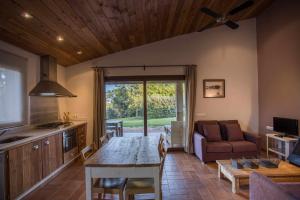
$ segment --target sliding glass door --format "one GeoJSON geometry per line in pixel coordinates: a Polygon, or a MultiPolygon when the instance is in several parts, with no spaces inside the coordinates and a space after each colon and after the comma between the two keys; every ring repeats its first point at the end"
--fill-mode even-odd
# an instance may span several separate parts
{"type": "Polygon", "coordinates": [[[184,81],[177,80],[179,81],[147,81],[146,84],[147,110],[147,135],[158,135],[162,134],[166,136],[167,141],[172,147],[178,146],[182,146],[183,142],[183,135],[185,119],[185,86],[184,81]]]}
{"type": "Polygon", "coordinates": [[[186,113],[185,80],[162,80],[151,80],[145,78],[137,81],[126,80],[126,77],[121,77],[125,80],[115,80],[106,82],[106,130],[109,132],[113,132],[115,136],[122,136],[126,137],[137,136],[151,136],[163,134],[170,146],[177,147],[177,146],[181,147],[184,143],[184,136],[186,113]]]}
{"type": "Polygon", "coordinates": [[[109,131],[114,132],[114,135],[121,136],[144,136],[144,107],[143,100],[144,96],[143,89],[143,82],[138,81],[136,82],[131,82],[123,81],[121,82],[106,83],[105,89],[106,93],[106,130],[109,131]]]}
{"type": "Polygon", "coordinates": [[[160,81],[150,81],[146,83],[147,103],[147,131],[148,135],[158,135],[164,132],[165,127],[170,125],[172,121],[176,120],[176,83],[172,82],[160,81]]]}

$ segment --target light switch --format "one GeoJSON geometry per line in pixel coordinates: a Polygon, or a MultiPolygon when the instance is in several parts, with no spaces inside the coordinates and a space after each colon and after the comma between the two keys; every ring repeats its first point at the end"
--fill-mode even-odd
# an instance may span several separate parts
{"type": "Polygon", "coordinates": [[[206,113],[196,113],[196,116],[199,117],[206,117],[206,113]]]}

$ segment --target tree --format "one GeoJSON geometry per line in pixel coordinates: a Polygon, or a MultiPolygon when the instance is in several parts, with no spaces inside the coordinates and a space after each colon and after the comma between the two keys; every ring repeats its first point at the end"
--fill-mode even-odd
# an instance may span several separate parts
{"type": "MultiPolygon", "coordinates": [[[[114,118],[137,117],[142,115],[143,109],[143,86],[140,84],[117,84],[112,90],[108,91],[106,95],[107,101],[107,115],[109,119],[114,118]]],[[[159,118],[172,117],[176,116],[176,85],[173,83],[148,83],[147,86],[147,109],[149,118],[159,118]]]]}

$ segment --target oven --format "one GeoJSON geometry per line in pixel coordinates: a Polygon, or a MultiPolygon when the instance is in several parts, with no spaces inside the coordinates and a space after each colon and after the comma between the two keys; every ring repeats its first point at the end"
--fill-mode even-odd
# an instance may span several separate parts
{"type": "Polygon", "coordinates": [[[77,138],[76,129],[71,129],[63,132],[63,143],[64,159],[64,163],[67,163],[77,157],[79,152],[78,151],[78,145],[77,138]]]}

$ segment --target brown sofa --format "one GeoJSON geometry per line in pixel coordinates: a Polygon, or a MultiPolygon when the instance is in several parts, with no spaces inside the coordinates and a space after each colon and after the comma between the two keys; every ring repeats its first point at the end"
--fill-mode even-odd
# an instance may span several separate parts
{"type": "Polygon", "coordinates": [[[258,135],[245,132],[240,130],[240,126],[237,120],[217,121],[211,120],[206,121],[198,121],[195,123],[194,144],[194,151],[197,157],[204,162],[214,161],[216,160],[236,158],[249,157],[257,157],[260,152],[260,138],[258,135]]]}
{"type": "Polygon", "coordinates": [[[249,185],[250,183],[250,200],[295,200],[300,199],[300,183],[298,182],[294,182],[276,183],[274,182],[270,179],[269,178],[255,172],[250,175],[249,185]]]}

